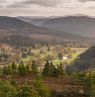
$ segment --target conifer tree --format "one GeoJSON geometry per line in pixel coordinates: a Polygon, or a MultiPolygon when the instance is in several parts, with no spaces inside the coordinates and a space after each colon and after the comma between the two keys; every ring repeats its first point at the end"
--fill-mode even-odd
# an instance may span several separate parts
{"type": "Polygon", "coordinates": [[[41,77],[36,78],[33,82],[33,86],[34,84],[35,90],[39,93],[37,94],[41,97],[50,97],[50,93],[47,86],[43,83],[43,81],[41,77]]]}
{"type": "Polygon", "coordinates": [[[38,75],[38,71],[37,66],[35,62],[35,60],[33,60],[32,65],[32,72],[33,76],[34,76],[38,75]]]}
{"type": "Polygon", "coordinates": [[[19,75],[21,76],[25,76],[27,74],[27,70],[25,65],[23,64],[19,64],[18,69],[19,75]]]}
{"type": "Polygon", "coordinates": [[[12,73],[16,73],[17,67],[15,63],[13,62],[11,66],[12,72],[12,73]]]}
{"type": "Polygon", "coordinates": [[[47,60],[44,67],[43,72],[42,72],[44,76],[49,76],[51,72],[50,71],[50,66],[48,60],[47,60]]]}
{"type": "Polygon", "coordinates": [[[64,74],[63,66],[61,62],[59,66],[58,64],[58,69],[59,73],[58,71],[59,75],[59,76],[63,76],[64,74]]]}
{"type": "Polygon", "coordinates": [[[17,68],[16,64],[13,62],[11,66],[12,70],[16,70],[17,68]]]}
{"type": "Polygon", "coordinates": [[[39,97],[37,92],[28,85],[24,85],[20,90],[18,93],[16,97],[39,97]]]}

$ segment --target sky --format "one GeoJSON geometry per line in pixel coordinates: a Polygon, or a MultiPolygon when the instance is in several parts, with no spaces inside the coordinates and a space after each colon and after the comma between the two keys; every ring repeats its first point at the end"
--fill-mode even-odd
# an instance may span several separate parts
{"type": "Polygon", "coordinates": [[[75,15],[79,14],[78,15],[82,14],[84,15],[95,16],[95,0],[0,0],[0,16],[60,16],[71,15],[75,15]]]}

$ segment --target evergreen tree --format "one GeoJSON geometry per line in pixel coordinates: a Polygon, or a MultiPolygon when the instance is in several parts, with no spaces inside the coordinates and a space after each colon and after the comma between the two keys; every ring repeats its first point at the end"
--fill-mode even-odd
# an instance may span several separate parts
{"type": "Polygon", "coordinates": [[[12,72],[12,73],[16,73],[16,71],[17,67],[15,63],[13,62],[11,66],[12,72]]]}
{"type": "Polygon", "coordinates": [[[51,74],[50,70],[50,66],[48,61],[46,61],[44,68],[42,73],[43,73],[44,76],[49,76],[51,74]]]}
{"type": "Polygon", "coordinates": [[[61,62],[59,66],[58,64],[58,70],[59,76],[63,76],[64,74],[63,66],[61,62]]]}
{"type": "Polygon", "coordinates": [[[19,64],[18,69],[19,75],[21,76],[25,76],[27,74],[27,70],[25,65],[23,64],[19,64]]]}
{"type": "Polygon", "coordinates": [[[12,70],[16,70],[17,68],[16,64],[13,62],[11,66],[12,70]]]}
{"type": "Polygon", "coordinates": [[[50,93],[47,86],[43,83],[43,80],[39,77],[40,78],[36,78],[33,82],[33,86],[34,84],[35,90],[39,93],[37,94],[41,97],[49,97],[50,95],[50,93]]]}
{"type": "Polygon", "coordinates": [[[35,60],[33,60],[32,65],[32,74],[35,76],[39,75],[38,74],[38,70],[36,65],[35,60]]]}
{"type": "Polygon", "coordinates": [[[63,55],[60,51],[58,54],[58,58],[61,60],[63,57],[63,55]]]}
{"type": "Polygon", "coordinates": [[[30,66],[26,65],[26,70],[28,74],[29,71],[29,67],[30,66]]]}
{"type": "Polygon", "coordinates": [[[6,66],[4,66],[3,69],[3,74],[6,75],[10,75],[12,71],[10,65],[6,66]]]}
{"type": "Polygon", "coordinates": [[[36,91],[29,86],[28,85],[24,85],[26,86],[23,86],[20,90],[17,95],[17,97],[39,97],[36,91]]]}
{"type": "Polygon", "coordinates": [[[0,81],[0,97],[16,97],[17,91],[17,89],[12,85],[8,82],[4,81],[0,81]]]}
{"type": "Polygon", "coordinates": [[[93,74],[89,73],[89,75],[87,77],[86,75],[83,81],[85,86],[84,87],[86,88],[84,89],[86,94],[87,94],[91,97],[95,97],[95,79],[93,78],[93,74]]]}
{"type": "Polygon", "coordinates": [[[52,76],[56,77],[59,77],[59,72],[58,68],[54,68],[54,75],[52,76]]]}
{"type": "Polygon", "coordinates": [[[50,76],[55,76],[55,72],[53,71],[55,71],[55,67],[52,62],[51,62],[49,66],[50,76]]]}

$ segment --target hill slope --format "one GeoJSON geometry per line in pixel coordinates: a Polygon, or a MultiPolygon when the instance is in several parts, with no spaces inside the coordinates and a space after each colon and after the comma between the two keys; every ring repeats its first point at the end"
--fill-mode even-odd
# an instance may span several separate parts
{"type": "Polygon", "coordinates": [[[85,16],[66,16],[68,17],[64,17],[54,18],[49,20],[44,23],[43,26],[47,28],[56,29],[62,31],[64,30],[65,32],[69,32],[73,34],[76,34],[82,36],[89,37],[94,39],[95,37],[95,18],[93,18],[85,16]]]}
{"type": "Polygon", "coordinates": [[[95,69],[95,46],[92,47],[86,51],[82,54],[78,56],[78,57],[74,62],[73,66],[70,68],[72,68],[77,71],[86,70],[91,70],[95,69]]]}

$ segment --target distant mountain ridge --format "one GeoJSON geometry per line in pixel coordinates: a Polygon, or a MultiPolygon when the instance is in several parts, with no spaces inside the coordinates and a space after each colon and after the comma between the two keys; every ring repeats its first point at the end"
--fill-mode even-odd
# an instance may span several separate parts
{"type": "Polygon", "coordinates": [[[64,43],[64,41],[80,41],[85,40],[85,38],[80,36],[68,33],[67,32],[54,30],[47,28],[35,26],[34,25],[29,23],[16,18],[12,17],[1,16],[0,19],[0,41],[2,41],[2,38],[5,42],[7,41],[11,42],[11,38],[13,42],[14,41],[17,39],[19,38],[16,37],[19,37],[20,40],[20,36],[21,38],[25,43],[24,39],[25,37],[25,40],[28,39],[32,41],[32,40],[34,41],[51,42],[60,43],[64,43]],[[13,37],[15,38],[12,38],[13,37]]]}
{"type": "Polygon", "coordinates": [[[95,17],[91,17],[83,15],[79,15],[75,16],[65,16],[61,17],[63,16],[55,17],[39,17],[33,18],[35,17],[28,17],[30,18],[26,17],[16,17],[24,21],[28,22],[32,24],[40,27],[47,28],[54,30],[62,31],[67,32],[73,34],[75,34],[81,36],[87,37],[91,39],[94,39],[95,41],[95,17]]]}
{"type": "Polygon", "coordinates": [[[42,26],[46,27],[44,28],[49,28],[53,29],[57,30],[56,29],[61,31],[65,30],[63,31],[78,35],[92,38],[94,39],[95,37],[95,18],[84,16],[65,16],[67,17],[63,17],[51,19],[45,22],[42,26]]]}

